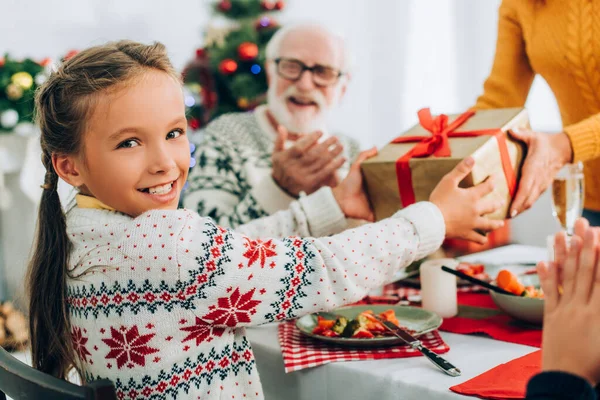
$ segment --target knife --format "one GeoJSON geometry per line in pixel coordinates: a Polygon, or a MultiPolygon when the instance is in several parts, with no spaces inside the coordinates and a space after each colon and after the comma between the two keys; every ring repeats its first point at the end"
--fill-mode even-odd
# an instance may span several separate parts
{"type": "Polygon", "coordinates": [[[406,331],[392,322],[384,320],[377,316],[375,317],[384,327],[406,343],[412,348],[418,350],[440,369],[447,374],[451,376],[456,377],[461,375],[461,371],[449,362],[423,345],[421,341],[411,335],[406,331]]]}

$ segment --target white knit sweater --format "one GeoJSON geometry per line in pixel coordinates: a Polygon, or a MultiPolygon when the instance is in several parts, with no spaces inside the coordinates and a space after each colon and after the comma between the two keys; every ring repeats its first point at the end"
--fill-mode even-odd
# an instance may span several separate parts
{"type": "Polygon", "coordinates": [[[292,203],[290,209],[234,231],[217,226],[213,221],[188,210],[166,211],[150,211],[134,219],[114,211],[74,207],[67,214],[68,233],[73,243],[69,267],[68,298],[73,344],[87,382],[106,377],[115,383],[119,399],[227,399],[264,398],[250,344],[245,336],[245,327],[292,318],[315,311],[334,308],[359,300],[370,290],[389,281],[398,270],[436,250],[442,242],[445,231],[443,217],[435,205],[425,202],[408,207],[389,219],[325,238],[300,238],[308,234],[307,217],[301,201],[292,203]],[[277,238],[264,239],[265,226],[277,238]]]}

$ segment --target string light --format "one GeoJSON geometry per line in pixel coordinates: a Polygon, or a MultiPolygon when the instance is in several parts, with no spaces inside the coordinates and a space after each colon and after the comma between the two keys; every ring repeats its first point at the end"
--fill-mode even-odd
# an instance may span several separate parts
{"type": "Polygon", "coordinates": [[[260,65],[256,64],[253,64],[250,69],[253,74],[256,75],[260,73],[262,69],[261,69],[260,65]]]}

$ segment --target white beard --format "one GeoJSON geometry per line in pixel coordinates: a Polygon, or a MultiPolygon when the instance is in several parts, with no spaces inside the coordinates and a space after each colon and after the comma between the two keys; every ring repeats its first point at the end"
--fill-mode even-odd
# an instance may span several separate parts
{"type": "Polygon", "coordinates": [[[295,85],[291,85],[286,91],[279,96],[276,95],[275,89],[276,85],[273,83],[269,88],[267,94],[267,103],[270,111],[278,123],[282,124],[288,131],[298,133],[311,133],[317,131],[324,131],[327,125],[331,109],[338,105],[341,94],[341,89],[336,89],[335,97],[331,105],[327,105],[326,101],[322,93],[317,89],[307,95],[303,93],[302,97],[308,97],[317,104],[318,110],[315,117],[308,119],[300,118],[289,111],[286,104],[289,97],[300,94],[295,85]]]}

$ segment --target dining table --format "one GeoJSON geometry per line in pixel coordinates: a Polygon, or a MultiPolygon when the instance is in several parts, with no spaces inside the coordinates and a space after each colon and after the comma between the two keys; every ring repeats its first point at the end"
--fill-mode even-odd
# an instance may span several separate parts
{"type": "MultiPolygon", "coordinates": [[[[254,351],[256,362],[266,399],[305,400],[321,399],[336,400],[375,399],[379,400],[404,399],[426,400],[433,399],[446,400],[468,398],[450,391],[450,387],[462,383],[499,365],[538,350],[538,348],[495,340],[481,335],[468,335],[440,332],[443,339],[451,350],[442,356],[461,370],[462,374],[458,377],[452,377],[443,373],[425,358],[420,357],[357,361],[336,362],[289,373],[285,372],[281,348],[278,339],[278,324],[269,324],[247,329],[247,335],[254,351]]],[[[458,258],[466,262],[498,265],[499,264],[531,270],[531,264],[547,259],[547,250],[542,247],[519,245],[510,245],[458,258]]]]}

